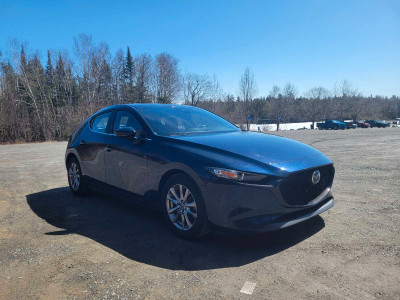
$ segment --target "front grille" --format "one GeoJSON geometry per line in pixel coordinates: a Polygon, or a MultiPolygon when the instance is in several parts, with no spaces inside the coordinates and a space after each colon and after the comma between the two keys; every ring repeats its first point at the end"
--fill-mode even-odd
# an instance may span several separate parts
{"type": "Polygon", "coordinates": [[[319,167],[302,171],[296,172],[283,179],[280,184],[279,187],[281,194],[285,202],[289,205],[293,206],[306,205],[320,195],[326,188],[332,184],[334,173],[334,169],[333,165],[328,165],[319,167]],[[320,181],[316,184],[312,184],[312,175],[315,170],[320,170],[320,181]]]}

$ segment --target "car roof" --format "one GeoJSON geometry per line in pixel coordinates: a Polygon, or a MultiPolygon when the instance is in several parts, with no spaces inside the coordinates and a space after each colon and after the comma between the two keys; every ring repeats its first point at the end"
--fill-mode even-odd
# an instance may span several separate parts
{"type": "Polygon", "coordinates": [[[127,104],[134,107],[149,107],[166,106],[172,106],[181,105],[179,104],[169,104],[153,103],[134,103],[130,104],[127,104]]]}
{"type": "Polygon", "coordinates": [[[127,104],[118,104],[105,107],[101,109],[89,117],[89,119],[90,119],[108,111],[116,109],[127,108],[135,108],[133,109],[140,107],[149,107],[172,106],[192,107],[194,106],[179,104],[171,104],[151,103],[129,103],[127,104]]]}
{"type": "Polygon", "coordinates": [[[182,106],[193,107],[189,105],[175,104],[170,104],[152,103],[129,103],[127,104],[118,104],[106,107],[99,111],[100,112],[111,109],[121,108],[134,107],[132,108],[145,107],[152,107],[171,106],[182,106]]]}

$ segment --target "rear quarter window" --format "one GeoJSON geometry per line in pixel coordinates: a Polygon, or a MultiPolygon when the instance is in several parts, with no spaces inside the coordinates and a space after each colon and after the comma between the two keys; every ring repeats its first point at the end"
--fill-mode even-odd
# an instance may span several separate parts
{"type": "Polygon", "coordinates": [[[108,123],[110,119],[112,112],[108,112],[97,116],[91,120],[91,127],[92,131],[100,133],[105,133],[107,129],[108,123]]]}

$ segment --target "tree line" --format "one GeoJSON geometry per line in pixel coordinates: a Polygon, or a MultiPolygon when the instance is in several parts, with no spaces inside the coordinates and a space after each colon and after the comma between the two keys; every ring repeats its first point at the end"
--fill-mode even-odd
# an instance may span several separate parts
{"type": "Polygon", "coordinates": [[[26,44],[12,40],[6,52],[0,51],[0,142],[26,142],[52,140],[64,140],[84,120],[102,107],[123,103],[183,103],[204,108],[221,116],[236,124],[245,124],[250,115],[252,122],[274,122],[279,115],[282,122],[316,121],[329,118],[358,120],[367,118],[382,119],[393,119],[400,116],[400,98],[394,95],[390,98],[377,96],[364,97],[346,80],[340,81],[331,92],[323,87],[315,87],[300,96],[294,84],[288,83],[282,87],[274,85],[267,96],[258,96],[257,84],[253,73],[247,67],[239,81],[237,95],[224,93],[215,76],[186,72],[181,72],[178,59],[169,53],[163,53],[153,56],[146,53],[133,55],[129,47],[112,54],[107,43],[95,43],[89,35],[81,34],[74,39],[73,52],[72,56],[68,51],[47,51],[47,58],[43,65],[39,51],[30,51],[26,44]]]}

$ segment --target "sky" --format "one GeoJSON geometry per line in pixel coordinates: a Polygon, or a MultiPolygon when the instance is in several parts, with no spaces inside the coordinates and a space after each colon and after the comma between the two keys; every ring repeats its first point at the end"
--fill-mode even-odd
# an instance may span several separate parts
{"type": "Polygon", "coordinates": [[[112,53],[129,46],[133,54],[148,53],[155,55],[162,52],[168,52],[178,58],[181,71],[212,75],[216,76],[224,92],[237,95],[239,79],[247,66],[254,73],[258,88],[258,96],[268,95],[272,85],[284,86],[288,82],[294,83],[301,95],[309,88],[321,86],[332,90],[336,82],[346,79],[364,95],[400,96],[400,0],[368,0],[352,1],[348,0],[258,1],[249,0],[237,1],[200,0],[184,1],[108,1],[74,1],[34,1],[0,0],[0,49],[4,54],[11,38],[29,42],[30,49],[38,49],[44,61],[47,49],[73,51],[73,39],[81,33],[90,34],[97,43],[103,41],[109,44],[112,53]]]}

